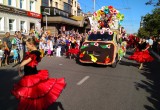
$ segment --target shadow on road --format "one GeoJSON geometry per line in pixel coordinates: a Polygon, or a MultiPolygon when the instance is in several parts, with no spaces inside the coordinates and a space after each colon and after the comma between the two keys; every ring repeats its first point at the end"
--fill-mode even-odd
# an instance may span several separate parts
{"type": "Polygon", "coordinates": [[[16,71],[9,69],[2,69],[1,67],[0,72],[0,110],[16,110],[18,103],[18,102],[12,94],[11,96],[11,90],[13,86],[13,84],[17,82],[19,79],[20,78],[16,76],[18,75],[17,71],[16,71]]]}
{"type": "Polygon", "coordinates": [[[137,90],[142,89],[143,89],[150,94],[150,97],[147,97],[147,100],[151,103],[152,103],[153,106],[144,105],[144,108],[147,110],[160,110],[160,71],[159,67],[160,63],[155,61],[153,61],[153,62],[145,64],[145,66],[143,70],[144,70],[143,73],[140,73],[146,77],[147,81],[141,80],[141,82],[135,82],[135,86],[137,90]]]}
{"type": "Polygon", "coordinates": [[[138,67],[139,65],[139,64],[135,62],[136,63],[125,61],[122,60],[120,61],[119,62],[120,65],[131,66],[138,67]]]}
{"type": "Polygon", "coordinates": [[[48,109],[49,110],[64,110],[63,106],[62,106],[61,102],[55,102],[55,103],[51,105],[48,109]]]}
{"type": "MultiPolygon", "coordinates": [[[[139,82],[135,82],[135,87],[138,92],[140,90],[138,89],[143,89],[151,95],[148,97],[146,97],[147,99],[153,106],[145,105],[144,106],[145,109],[148,110],[160,110],[160,62],[158,62],[158,60],[152,55],[155,59],[154,61],[149,63],[145,63],[144,66],[143,70],[141,74],[146,77],[147,80],[142,80],[139,82]]],[[[120,65],[131,66],[133,66],[138,67],[139,65],[136,61],[135,63],[133,62],[128,61],[130,60],[124,61],[123,60],[119,62],[120,65]]],[[[127,56],[123,57],[126,59],[128,59],[128,55],[129,56],[133,54],[133,51],[127,51],[127,56]]]]}

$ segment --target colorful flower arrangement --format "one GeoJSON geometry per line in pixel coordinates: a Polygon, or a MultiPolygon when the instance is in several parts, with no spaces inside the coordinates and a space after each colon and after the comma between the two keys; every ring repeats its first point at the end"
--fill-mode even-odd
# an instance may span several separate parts
{"type": "Polygon", "coordinates": [[[103,6],[102,8],[93,13],[91,20],[92,20],[91,27],[91,32],[97,31],[98,29],[106,28],[108,28],[104,30],[104,29],[102,30],[107,31],[110,33],[108,34],[112,34],[114,33],[110,30],[113,29],[118,29],[120,26],[124,18],[124,15],[122,14],[112,6],[103,6]]]}

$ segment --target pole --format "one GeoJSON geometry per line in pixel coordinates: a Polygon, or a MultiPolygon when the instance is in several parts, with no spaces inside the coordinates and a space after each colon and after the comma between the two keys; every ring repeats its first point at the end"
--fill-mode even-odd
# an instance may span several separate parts
{"type": "Polygon", "coordinates": [[[95,0],[94,1],[94,13],[95,11],[95,0]]]}
{"type": "Polygon", "coordinates": [[[47,14],[45,15],[46,17],[46,31],[47,29],[47,14]]]}

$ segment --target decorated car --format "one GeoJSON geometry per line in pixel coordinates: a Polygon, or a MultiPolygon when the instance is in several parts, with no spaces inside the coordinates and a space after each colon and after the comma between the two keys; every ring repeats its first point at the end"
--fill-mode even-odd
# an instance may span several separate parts
{"type": "Polygon", "coordinates": [[[93,32],[88,36],[86,40],[82,45],[80,49],[79,61],[82,63],[94,63],[104,65],[112,65],[112,67],[115,67],[118,60],[118,51],[117,36],[118,32],[115,31],[111,34],[110,34],[106,31],[102,32],[100,31],[95,32],[97,33],[93,32]]]}
{"type": "Polygon", "coordinates": [[[92,17],[90,17],[91,29],[88,33],[88,36],[85,41],[82,45],[80,49],[79,60],[82,63],[94,63],[104,65],[112,65],[112,67],[116,67],[116,65],[120,57],[119,51],[120,47],[117,42],[119,38],[121,30],[121,22],[123,21],[124,15],[122,14],[120,14],[120,12],[111,6],[105,6],[98,10],[94,13],[92,17]]]}

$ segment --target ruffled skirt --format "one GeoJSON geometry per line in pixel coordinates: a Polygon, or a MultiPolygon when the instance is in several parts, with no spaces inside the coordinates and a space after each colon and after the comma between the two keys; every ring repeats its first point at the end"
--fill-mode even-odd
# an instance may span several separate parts
{"type": "Polygon", "coordinates": [[[48,75],[48,71],[46,70],[39,70],[37,74],[32,75],[24,76],[22,78],[18,83],[14,85],[14,89],[11,91],[14,96],[18,99],[20,100],[18,108],[18,110],[46,110],[49,106],[55,102],[66,85],[64,78],[57,79],[55,78],[49,78],[48,75]]]}
{"type": "Polygon", "coordinates": [[[75,48],[76,49],[70,49],[69,48],[68,53],[72,54],[76,54],[76,56],[79,52],[79,49],[75,48]]]}
{"type": "Polygon", "coordinates": [[[135,51],[133,55],[129,56],[129,59],[134,60],[140,63],[149,62],[153,61],[155,59],[150,55],[148,50],[145,51],[135,51]]]}

